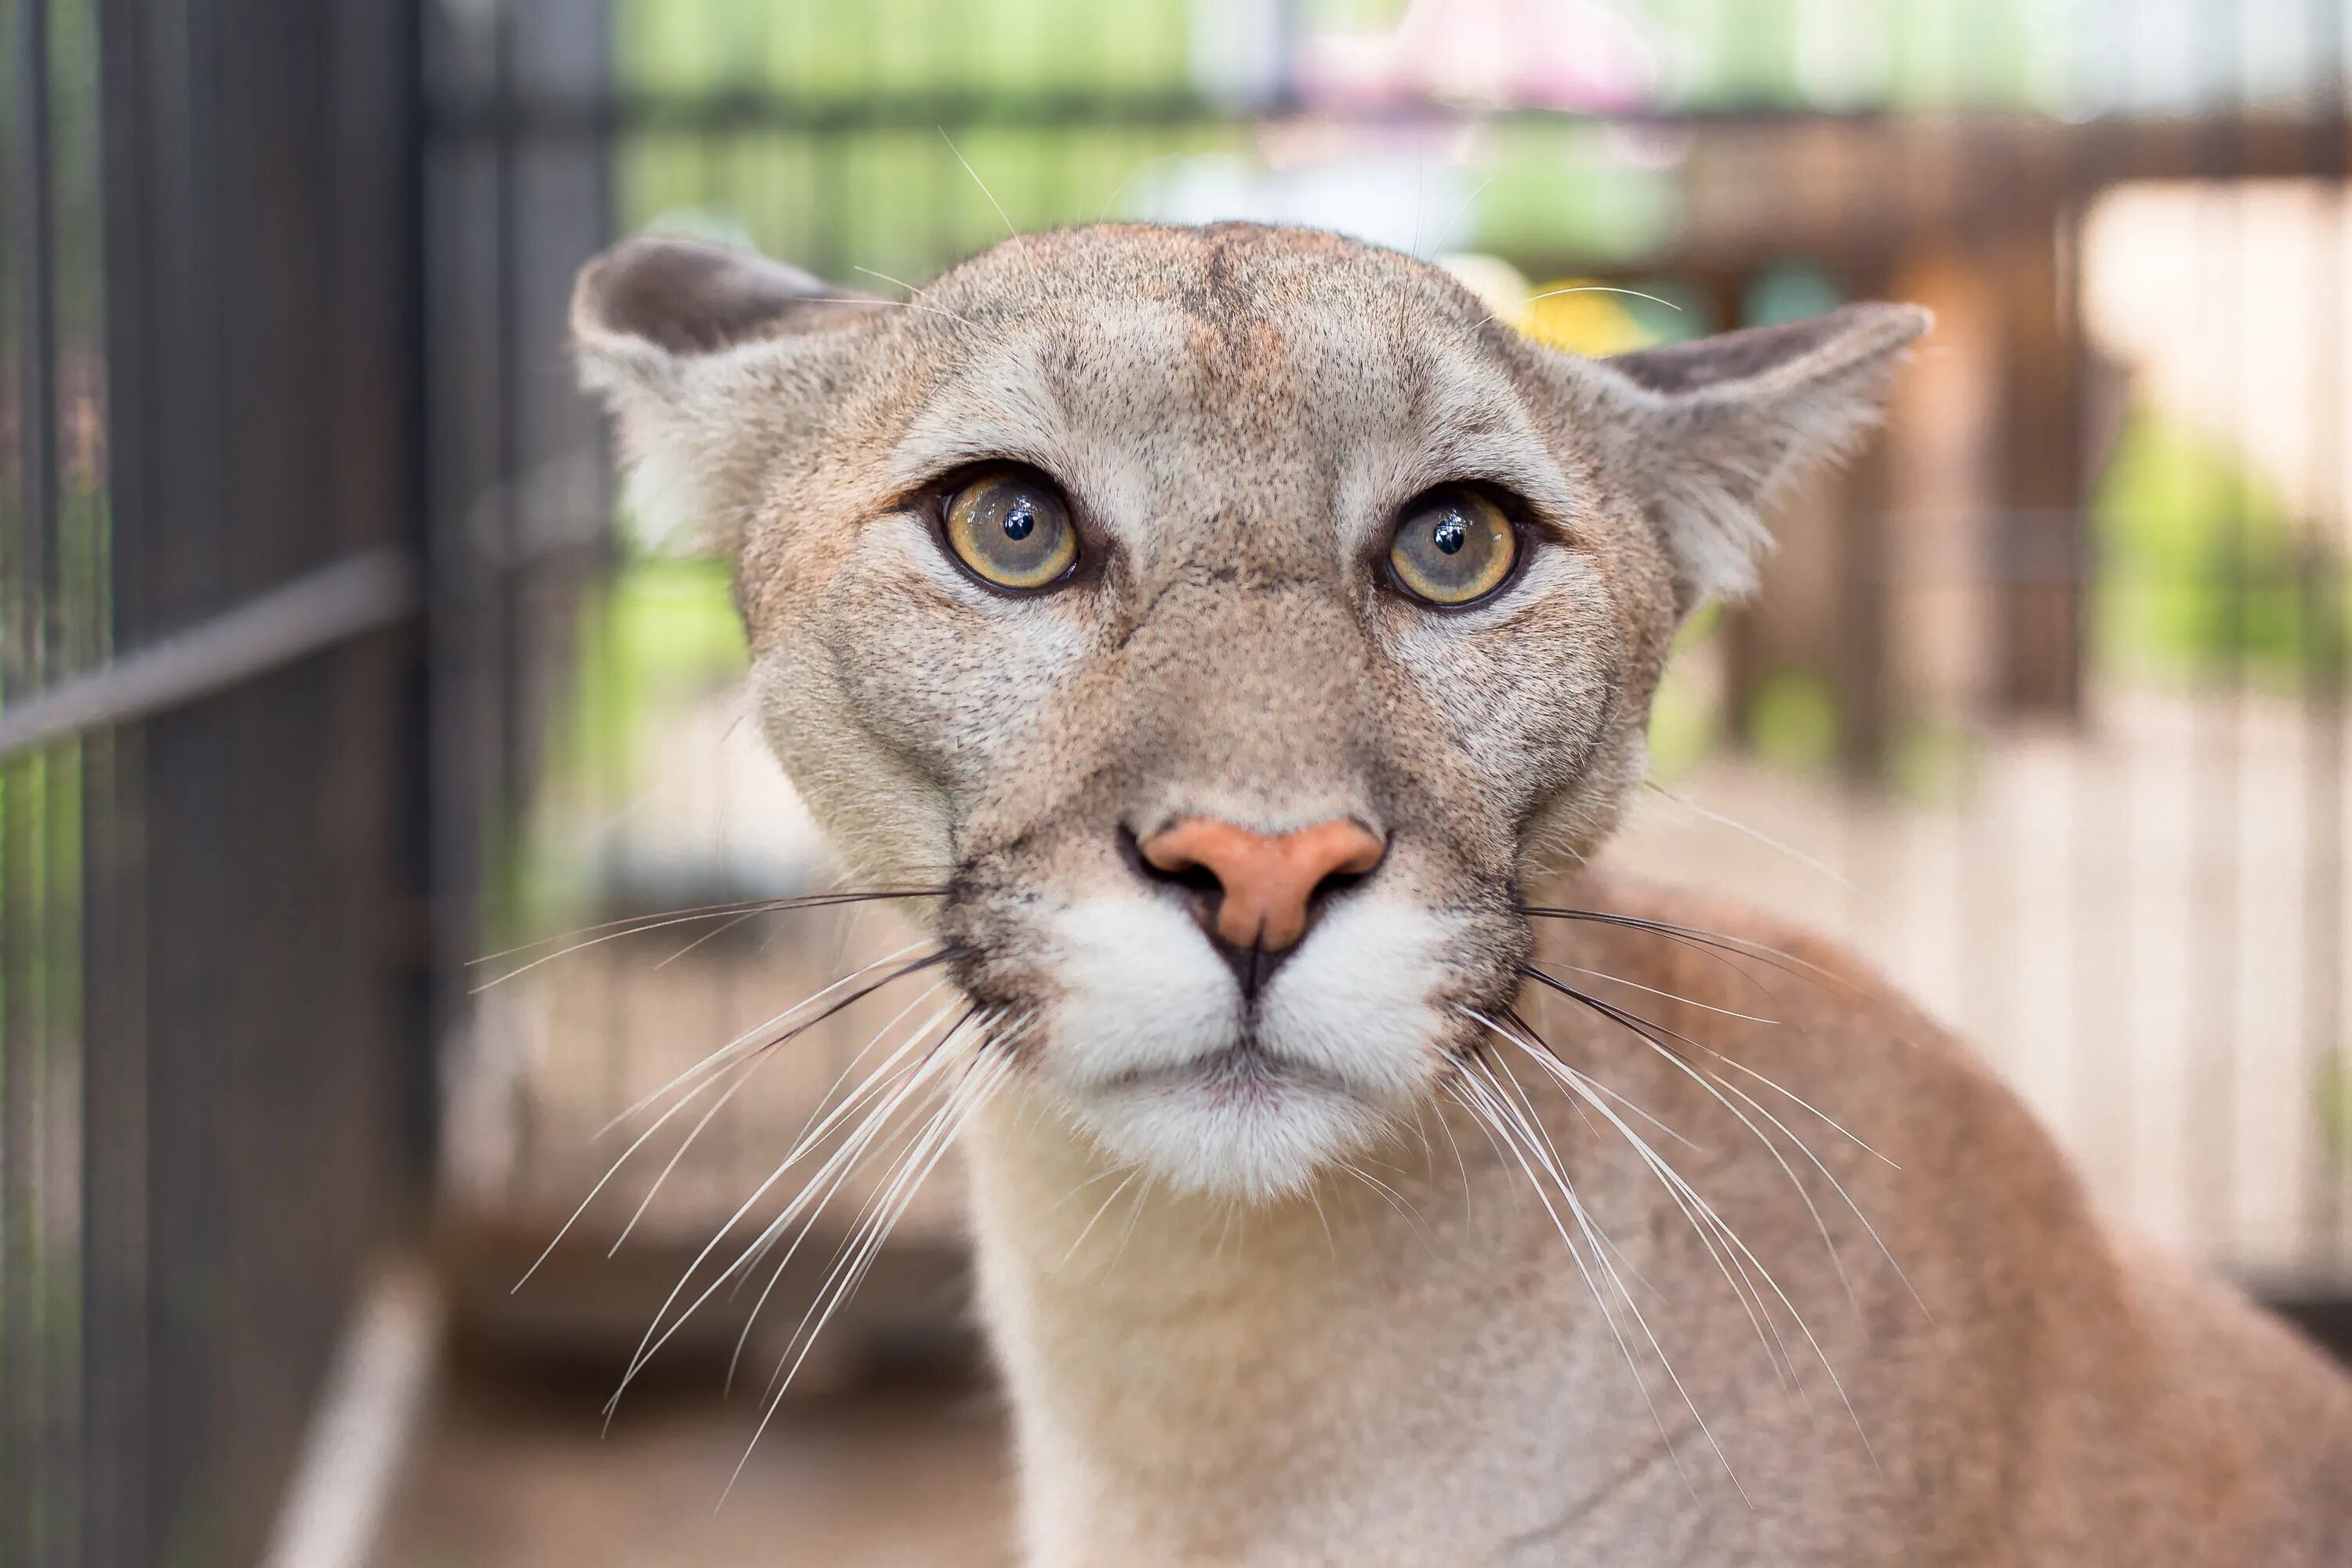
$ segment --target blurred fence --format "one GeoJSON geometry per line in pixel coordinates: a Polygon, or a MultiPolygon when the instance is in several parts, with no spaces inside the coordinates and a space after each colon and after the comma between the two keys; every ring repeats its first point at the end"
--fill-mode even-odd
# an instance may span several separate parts
{"type": "MultiPolygon", "coordinates": [[[[845,1014],[705,1128],[682,1118],[607,1185],[529,1292],[505,1294],[612,1160],[599,1128],[686,1065],[901,941],[878,920],[758,915],[612,937],[621,921],[823,889],[834,870],[739,704],[742,649],[721,568],[653,550],[615,510],[598,420],[574,391],[562,341],[572,270],[610,237],[655,226],[756,244],[850,286],[893,292],[1014,228],[1120,217],[1317,222],[1447,261],[1531,332],[1596,353],[1882,294],[1923,300],[1941,317],[1872,454],[1785,506],[1762,598],[1690,630],[1653,731],[1659,784],[1621,850],[1643,870],[1745,895],[1843,933],[1961,1029],[2041,1110],[2123,1216],[2309,1304],[2352,1300],[2352,889],[2345,728],[2352,484],[2345,6],[2337,0],[1145,0],[1114,8],[1055,0],[447,0],[300,9],[265,0],[0,0],[0,1563],[114,1564],[250,1559],[353,1283],[432,1163],[461,1289],[610,1361],[887,1012],[845,1014]]],[[[955,1302],[947,1188],[875,1282],[872,1330],[935,1329],[955,1302]]]]}
{"type": "MultiPolygon", "coordinates": [[[[1924,300],[1941,315],[1880,444],[1852,473],[1792,500],[1760,601],[1696,626],[1663,699],[1654,743],[1663,786],[1622,851],[1644,870],[1741,892],[1845,933],[1969,1035],[2048,1117],[2126,1218],[2294,1292],[2342,1279],[2352,1138],[2344,710],[2347,625],[2344,24],[2341,5],[1574,5],[1542,10],[1570,43],[1528,37],[1526,7],[1162,1],[1118,10],[1013,0],[969,6],[615,5],[593,34],[572,7],[449,8],[433,109],[440,265],[435,339],[459,357],[434,404],[446,426],[440,514],[517,568],[499,613],[515,664],[475,727],[504,740],[486,947],[626,917],[821,888],[829,871],[730,693],[740,662],[721,574],[607,532],[593,430],[563,384],[559,340],[569,271],[607,237],[652,226],[756,244],[849,285],[893,292],[1006,232],[1101,216],[1320,222],[1454,262],[1537,334],[1599,353],[1881,295],[1924,300]],[[1573,280],[1653,296],[1541,296],[1573,280]]],[[[593,1129],[693,1059],[806,994],[832,956],[887,941],[761,926],[705,944],[690,924],[588,947],[490,992],[461,1037],[451,1148],[467,1208],[545,1236],[606,1168],[593,1129]]],[[[691,1247],[764,1173],[761,1135],[823,1087],[823,1070],[621,1172],[582,1224],[609,1240],[666,1185],[641,1225],[691,1247]]]]}
{"type": "Polygon", "coordinates": [[[0,1560],[15,1568],[252,1562],[367,1255],[413,1221],[425,1174],[431,1080],[425,1044],[415,457],[415,47],[403,6],[361,0],[316,14],[236,0],[155,7],[79,0],[14,0],[0,17],[0,1560]]]}

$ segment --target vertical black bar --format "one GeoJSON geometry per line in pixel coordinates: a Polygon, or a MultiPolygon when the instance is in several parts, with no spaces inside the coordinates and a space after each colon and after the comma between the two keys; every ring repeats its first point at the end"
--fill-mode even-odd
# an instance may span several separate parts
{"type": "MultiPolygon", "coordinates": [[[[86,1568],[142,1568],[155,1556],[148,1503],[149,1360],[153,1329],[148,1268],[148,1075],[142,1005],[146,994],[138,752],[133,739],[107,736],[91,746],[84,783],[85,1034],[83,1050],[83,1303],[82,1562],[86,1568]]],[[[140,0],[102,0],[100,14],[100,179],[106,241],[103,282],[107,376],[106,626],[98,631],[99,652],[136,641],[143,613],[142,527],[156,494],[150,469],[153,383],[143,351],[151,340],[154,193],[150,158],[152,8],[140,0]]]]}
{"type": "Polygon", "coordinates": [[[19,290],[20,530],[16,668],[10,672],[20,686],[40,681],[51,637],[57,533],[57,393],[54,215],[48,22],[48,0],[16,0],[14,53],[17,73],[14,233],[11,241],[21,259],[19,290]]]}
{"type": "MultiPolygon", "coordinates": [[[[63,1370],[54,1362],[49,1284],[59,1238],[48,1235],[52,1196],[44,1180],[44,1145],[57,1134],[44,1106],[48,1052],[42,1010],[45,918],[41,805],[47,758],[28,757],[0,770],[0,1559],[42,1568],[57,1561],[55,1512],[44,1496],[60,1478],[48,1448],[63,1370]]],[[[56,538],[56,342],[52,203],[53,184],[47,0],[16,0],[11,44],[16,123],[11,140],[17,358],[15,403],[17,411],[16,572],[5,683],[10,692],[37,688],[46,664],[56,538]]]]}

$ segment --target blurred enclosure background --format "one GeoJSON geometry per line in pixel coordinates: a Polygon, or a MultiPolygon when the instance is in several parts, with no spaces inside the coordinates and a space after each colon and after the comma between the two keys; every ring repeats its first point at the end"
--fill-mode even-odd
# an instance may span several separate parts
{"type": "Polygon", "coordinates": [[[2352,922],[2345,723],[2352,607],[2352,227],[2344,0],[0,0],[0,1560],[15,1565],[297,1562],[370,1511],[284,1503],[366,1491],[320,1452],[397,1457],[408,1388],[439,1387],[376,1558],[400,1564],[999,1561],[1003,1461],[963,1321],[950,1171],[929,1188],[720,1512],[709,1512],[758,1424],[757,1393],[873,1190],[854,1181],[751,1335],[753,1393],[717,1394],[752,1293],[698,1314],[600,1444],[598,1407],[665,1298],[904,996],[874,997],[814,1027],[703,1124],[698,1102],[596,1184],[651,1116],[601,1129],[709,1052],[908,941],[879,916],[759,911],[837,875],[748,724],[727,573],[622,516],[562,348],[572,272],[611,237],[655,227],[751,245],[890,298],[1014,226],[1241,216],[1328,226],[1444,261],[1533,334],[1596,353],[1892,296],[1939,313],[1878,445],[1782,507],[1763,596],[1693,626],[1655,718],[1656,781],[1618,858],[1797,913],[1853,941],[1974,1041],[2057,1131],[2115,1213],[2242,1276],[2325,1332],[2352,1327],[2352,922]],[[511,1288],[593,1188],[597,1196],[522,1291],[511,1288]]]}

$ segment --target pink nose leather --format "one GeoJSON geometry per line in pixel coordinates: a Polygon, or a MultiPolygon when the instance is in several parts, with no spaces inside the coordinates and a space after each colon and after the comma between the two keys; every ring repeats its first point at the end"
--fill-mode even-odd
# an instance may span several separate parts
{"type": "Polygon", "coordinates": [[[1282,952],[1297,942],[1306,931],[1311,897],[1328,877],[1368,873],[1380,863],[1385,849],[1383,839],[1352,821],[1332,820],[1271,837],[1211,818],[1191,818],[1174,824],[1139,846],[1146,862],[1170,875],[1197,868],[1208,871],[1223,889],[1212,924],[1216,936],[1235,948],[1282,952]]]}

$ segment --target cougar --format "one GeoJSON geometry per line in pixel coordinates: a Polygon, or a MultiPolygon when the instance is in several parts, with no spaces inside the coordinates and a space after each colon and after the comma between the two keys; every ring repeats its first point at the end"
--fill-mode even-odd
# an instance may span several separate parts
{"type": "Polygon", "coordinates": [[[1645,774],[1645,719],[1678,626],[1707,599],[1748,589],[1774,487],[1864,438],[1926,311],[1882,303],[1601,360],[1532,342],[1436,266],[1330,233],[1102,225],[1012,237],[897,302],[849,293],[756,256],[655,238],[622,243],[582,272],[573,332],[641,498],[733,554],[757,715],[785,769],[866,889],[904,899],[935,945],[871,984],[920,973],[958,1000],[877,1070],[871,1100],[935,1101],[899,1186],[956,1137],[968,1159],[978,1300],[1013,1416],[1025,1560],[1043,1568],[1198,1564],[2330,1564],[2352,1562],[2352,1382],[2283,1324],[2105,1224],[2034,1119],[1968,1052],[1840,952],[1706,897],[1625,884],[1592,863],[1645,774]]]}

